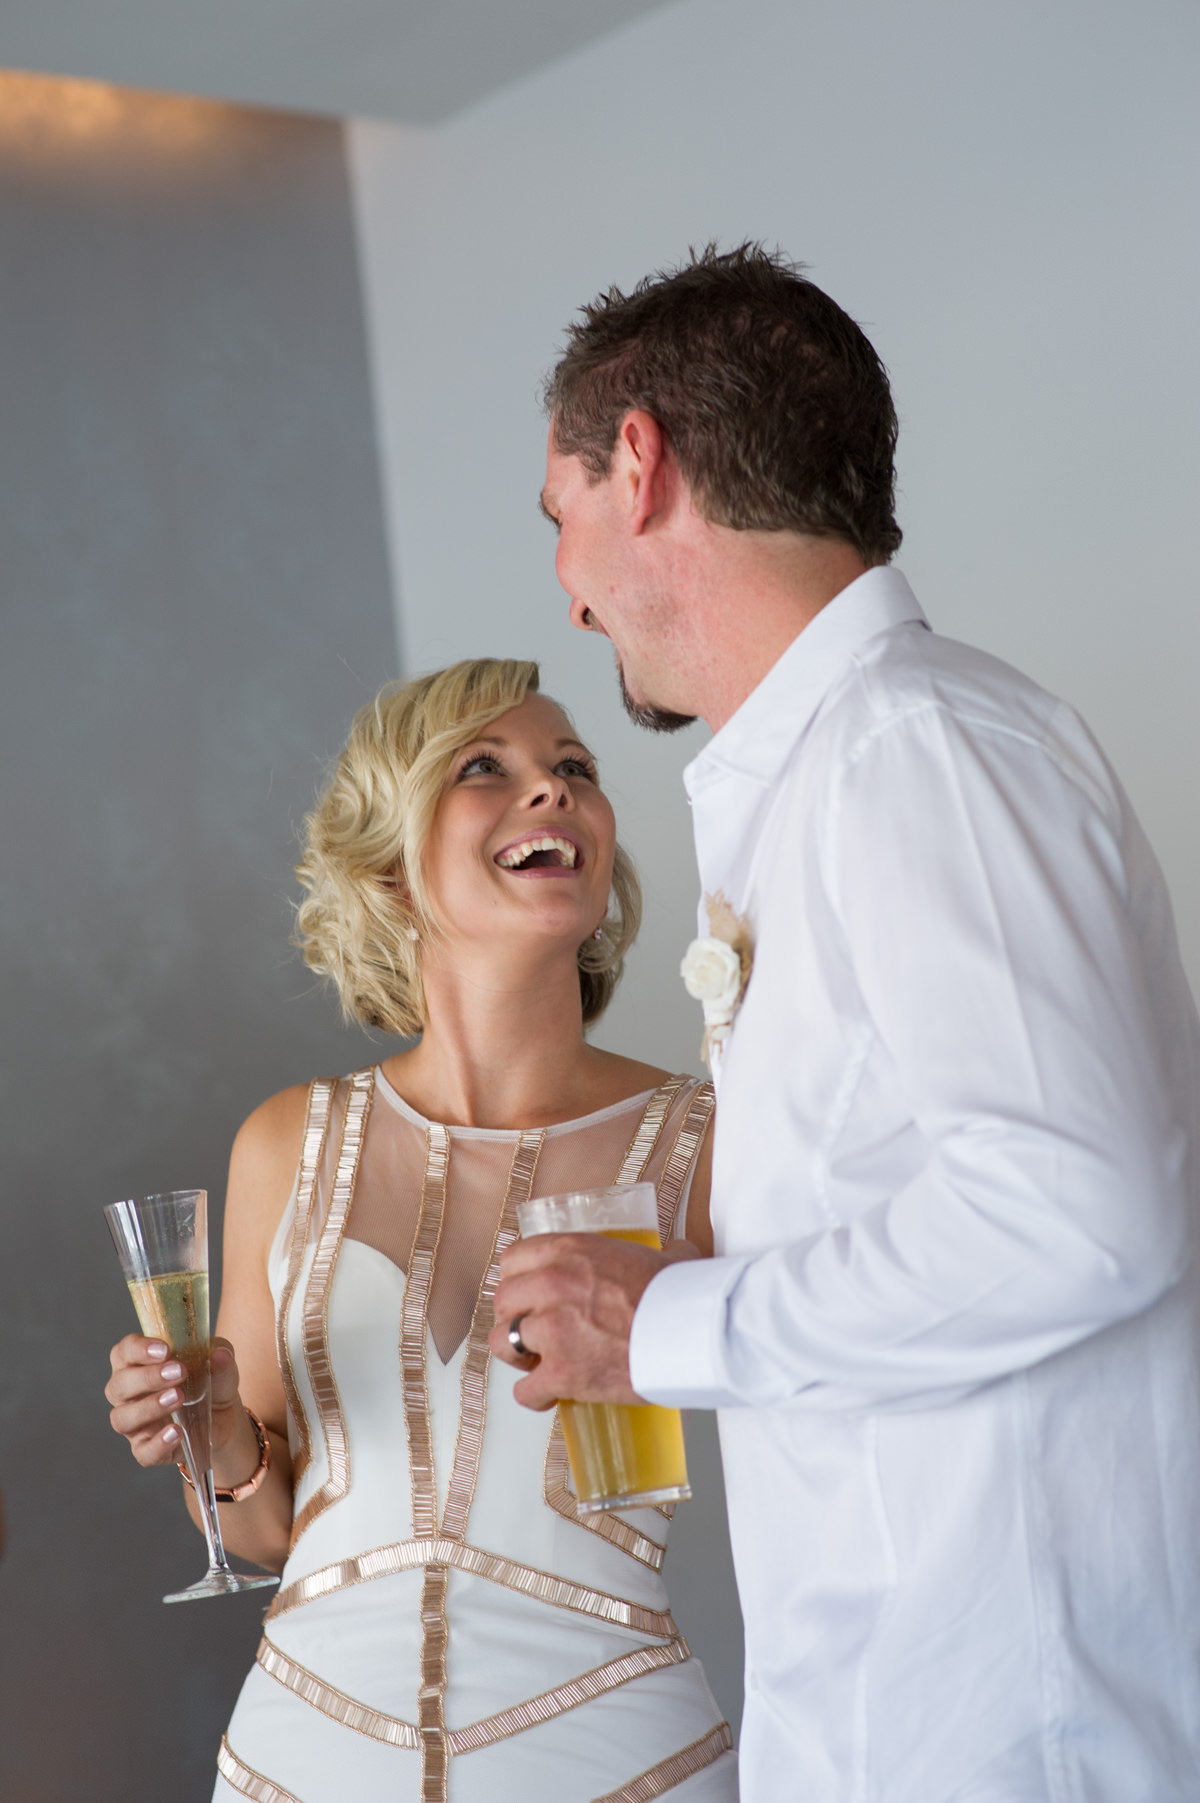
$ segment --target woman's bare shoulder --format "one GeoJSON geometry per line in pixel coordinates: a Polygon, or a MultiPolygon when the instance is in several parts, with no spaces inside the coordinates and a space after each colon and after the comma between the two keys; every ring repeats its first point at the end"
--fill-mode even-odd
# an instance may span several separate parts
{"type": "Polygon", "coordinates": [[[289,1194],[301,1152],[308,1106],[309,1086],[301,1084],[282,1090],[259,1105],[244,1122],[235,1138],[231,1155],[227,1206],[249,1218],[275,1217],[276,1222],[289,1194]]]}
{"type": "Polygon", "coordinates": [[[234,1142],[234,1153],[252,1162],[270,1158],[285,1147],[298,1153],[303,1134],[308,1105],[310,1085],[300,1084],[281,1091],[264,1101],[249,1115],[240,1128],[234,1142]]]}
{"type": "Polygon", "coordinates": [[[622,1055],[592,1048],[598,1085],[611,1100],[621,1100],[648,1090],[656,1089],[675,1075],[675,1073],[622,1055]]]}

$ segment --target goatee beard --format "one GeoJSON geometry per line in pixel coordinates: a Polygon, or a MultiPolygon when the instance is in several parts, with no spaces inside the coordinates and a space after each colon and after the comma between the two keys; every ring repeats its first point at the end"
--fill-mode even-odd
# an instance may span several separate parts
{"type": "Polygon", "coordinates": [[[623,670],[618,659],[617,670],[622,702],[627,715],[635,725],[650,731],[662,733],[674,733],[692,724],[697,716],[687,716],[646,704],[641,704],[634,700],[627,686],[623,670]]]}

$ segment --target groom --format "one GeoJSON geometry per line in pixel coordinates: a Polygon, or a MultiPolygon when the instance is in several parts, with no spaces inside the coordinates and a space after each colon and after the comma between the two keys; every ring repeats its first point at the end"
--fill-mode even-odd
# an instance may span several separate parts
{"type": "Polygon", "coordinates": [[[533,1409],[564,1396],[718,1408],[747,1650],[741,1791],[746,1803],[1134,1803],[1194,1803],[1200,1781],[1200,1314],[1195,1256],[1200,1040],[1160,872],[1123,792],[1079,718],[1012,669],[934,634],[892,557],[901,542],[893,511],[896,418],[881,361],[852,319],[782,259],[748,245],[606,296],[585,311],[549,384],[550,441],[543,509],[559,529],[557,568],[575,624],[611,638],[629,712],[658,731],[701,715],[716,735],[686,771],[702,888],[701,933],[740,943],[751,965],[720,1055],[712,1211],[718,1257],[699,1261],[581,1236],[521,1242],[505,1256],[492,1349],[512,1362],[507,1323],[540,1359],[515,1391],[533,1409]]]}

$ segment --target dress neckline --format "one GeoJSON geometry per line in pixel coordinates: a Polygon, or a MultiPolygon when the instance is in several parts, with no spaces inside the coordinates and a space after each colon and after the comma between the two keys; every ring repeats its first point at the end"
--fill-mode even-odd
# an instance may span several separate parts
{"type": "MultiPolygon", "coordinates": [[[[549,1138],[584,1127],[599,1124],[622,1113],[645,1108],[650,1099],[657,1093],[657,1088],[650,1088],[603,1108],[568,1121],[550,1124],[544,1130],[549,1138]]],[[[390,1083],[381,1066],[377,1065],[375,1069],[376,1090],[394,1110],[423,1131],[434,1124],[412,1107],[390,1083]]],[[[456,1137],[470,1139],[515,1142],[523,1131],[539,1131],[537,1127],[524,1129],[495,1129],[447,1124],[446,1131],[456,1137]]]]}

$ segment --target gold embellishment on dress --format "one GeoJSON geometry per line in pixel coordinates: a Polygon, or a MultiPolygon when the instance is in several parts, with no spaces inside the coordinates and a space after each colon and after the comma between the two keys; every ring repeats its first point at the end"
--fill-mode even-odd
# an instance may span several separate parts
{"type": "Polygon", "coordinates": [[[726,1752],[732,1750],[732,1735],[728,1723],[723,1721],[713,1729],[672,1756],[640,1774],[626,1785],[595,1799],[592,1803],[651,1803],[669,1790],[714,1762],[726,1752]]]}
{"type": "MultiPolygon", "coordinates": [[[[569,1711],[650,1672],[685,1662],[691,1656],[686,1641],[679,1637],[660,1646],[643,1647],[590,1670],[573,1679],[461,1729],[447,1730],[446,1737],[449,1753],[456,1756],[476,1751],[569,1711]]],[[[264,1636],[256,1660],[266,1673],[302,1700],[345,1727],[379,1742],[414,1752],[421,1748],[421,1736],[416,1725],[357,1702],[287,1657],[264,1636]]]]}
{"type": "Polygon", "coordinates": [[[666,1553],[665,1547],[637,1530],[613,1510],[581,1517],[575,1498],[567,1487],[568,1460],[561,1422],[557,1415],[549,1438],[545,1466],[544,1499],[555,1512],[564,1518],[599,1535],[636,1560],[656,1571],[661,1569],[666,1553]]]}
{"type": "Polygon", "coordinates": [[[564,1608],[662,1639],[675,1639],[679,1632],[669,1611],[656,1611],[611,1594],[586,1587],[461,1542],[439,1537],[392,1543],[337,1562],[296,1580],[277,1593],[265,1619],[269,1621],[320,1597],[360,1583],[433,1564],[442,1564],[463,1570],[556,1607],[564,1608]]]}
{"type": "Polygon", "coordinates": [[[347,1728],[373,1739],[412,1751],[418,1751],[422,1742],[416,1725],[372,1709],[326,1683],[310,1671],[290,1659],[264,1636],[257,1653],[257,1662],[268,1675],[304,1701],[347,1728]]]}
{"type": "Polygon", "coordinates": [[[240,1794],[254,1800],[254,1803],[300,1803],[296,1797],[242,1763],[230,1748],[227,1737],[223,1736],[217,1755],[217,1765],[220,1775],[240,1794]]]}
{"type": "Polygon", "coordinates": [[[712,1113],[715,1100],[714,1087],[709,1081],[699,1086],[688,1107],[667,1159],[658,1187],[658,1204],[660,1237],[665,1247],[673,1236],[676,1215],[683,1188],[694,1164],[712,1113]]]}
{"type": "Polygon", "coordinates": [[[504,1199],[487,1268],[482,1280],[472,1318],[462,1373],[459,1429],[441,1529],[443,1536],[463,1540],[477,1481],[483,1440],[490,1361],[488,1337],[492,1321],[492,1300],[499,1281],[499,1262],[502,1254],[518,1235],[517,1207],[529,1199],[546,1133],[544,1129],[521,1133],[514,1151],[504,1199]]]}
{"type": "Polygon", "coordinates": [[[289,1252],[289,1265],[277,1318],[277,1350],[288,1408],[298,1436],[298,1447],[292,1461],[294,1482],[298,1481],[311,1460],[311,1438],[308,1418],[296,1386],[287,1335],[288,1318],[305,1251],[318,1170],[329,1122],[335,1084],[329,1079],[317,1079],[310,1086],[297,1182],[297,1194],[289,1252]]]}
{"type": "Polygon", "coordinates": [[[615,1184],[633,1183],[639,1180],[652,1155],[673,1102],[680,1091],[690,1079],[685,1076],[676,1076],[666,1081],[651,1098],[614,1179],[615,1184]]]}
{"type": "Polygon", "coordinates": [[[312,1264],[304,1301],[303,1333],[307,1370],[326,1449],[327,1477],[297,1514],[292,1525],[290,1544],[293,1548],[303,1532],[324,1509],[348,1493],[350,1485],[350,1453],[329,1349],[328,1314],[330,1291],[353,1191],[364,1134],[374,1092],[374,1068],[352,1074],[329,1207],[312,1264]]]}
{"type": "Polygon", "coordinates": [[[444,1717],[444,1701],[446,1685],[446,1658],[448,1634],[446,1603],[449,1572],[444,1564],[432,1564],[426,1567],[421,1602],[422,1647],[421,1652],[421,1682],[418,1694],[418,1726],[421,1748],[421,1803],[446,1803],[449,1754],[444,1717]]]}
{"type": "Polygon", "coordinates": [[[593,1669],[570,1681],[463,1729],[451,1730],[448,1737],[452,1754],[467,1753],[537,1725],[608,1692],[648,1672],[684,1662],[691,1656],[686,1642],[680,1637],[662,1646],[642,1648],[593,1669]]]}
{"type": "Polygon", "coordinates": [[[413,1535],[430,1538],[437,1533],[437,1496],[426,1367],[426,1319],[433,1267],[444,1218],[450,1156],[450,1137],[444,1125],[430,1124],[427,1129],[427,1151],[420,1210],[405,1288],[400,1337],[401,1380],[411,1467],[413,1535]]]}

